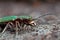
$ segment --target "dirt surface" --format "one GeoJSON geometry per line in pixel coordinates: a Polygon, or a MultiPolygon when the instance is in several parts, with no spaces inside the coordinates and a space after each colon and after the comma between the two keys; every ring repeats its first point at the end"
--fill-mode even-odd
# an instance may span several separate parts
{"type": "MultiPolygon", "coordinates": [[[[48,37],[47,38],[44,38],[44,40],[60,40],[60,32],[59,31],[55,30],[55,33],[51,31],[53,27],[54,28],[54,26],[53,25],[47,25],[45,24],[45,25],[40,25],[39,27],[35,27],[35,31],[34,32],[31,32],[29,33],[27,32],[25,33],[24,34],[22,33],[22,34],[16,35],[16,34],[11,34],[12,33],[6,32],[5,30],[4,34],[0,37],[0,40],[41,40],[41,37],[42,37],[41,35],[45,36],[48,32],[51,33],[52,35],[48,35],[48,37]],[[57,37],[54,36],[54,35],[57,35],[57,37]],[[37,30],[39,30],[37,31],[37,30]],[[46,28],[47,28],[47,29],[46,28]],[[53,35],[53,36],[52,36],[53,35]]],[[[57,27],[59,27],[59,25],[56,25],[57,27]]],[[[60,30],[60,29],[59,30],[60,30]]]]}

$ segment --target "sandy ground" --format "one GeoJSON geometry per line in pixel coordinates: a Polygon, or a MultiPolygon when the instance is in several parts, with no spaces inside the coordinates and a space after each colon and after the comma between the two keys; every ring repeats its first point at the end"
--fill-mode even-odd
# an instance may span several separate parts
{"type": "MultiPolygon", "coordinates": [[[[54,28],[54,26],[53,25],[47,25],[45,24],[45,25],[40,25],[39,27],[35,27],[35,31],[29,33],[28,32],[25,32],[24,34],[22,33],[22,34],[16,35],[16,34],[11,34],[8,32],[5,31],[4,34],[0,37],[0,40],[41,40],[41,37],[42,37],[41,35],[45,36],[48,32],[52,32],[51,30],[52,30],[52,26],[54,28]],[[44,27],[46,27],[47,28],[47,30],[44,27]],[[38,32],[37,31],[38,30],[38,32]],[[46,26],[47,26],[47,27],[46,26]],[[48,30],[49,30],[49,31],[48,30]]],[[[60,40],[60,32],[55,30],[57,32],[53,32],[51,35],[48,35],[48,37],[47,38],[44,38],[44,40],[60,40]],[[57,37],[55,37],[54,35],[57,35],[57,37]]],[[[59,27],[59,25],[57,27],[59,27]]]]}

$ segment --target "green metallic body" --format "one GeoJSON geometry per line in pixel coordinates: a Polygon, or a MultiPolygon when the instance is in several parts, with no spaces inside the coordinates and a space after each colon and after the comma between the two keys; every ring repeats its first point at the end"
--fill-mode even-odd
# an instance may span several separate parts
{"type": "Polygon", "coordinates": [[[18,18],[23,19],[32,19],[32,17],[30,16],[18,16],[18,18]]]}
{"type": "Polygon", "coordinates": [[[13,21],[19,18],[20,19],[32,19],[32,17],[30,16],[9,16],[1,18],[0,19],[0,23],[4,22],[13,21]]]}

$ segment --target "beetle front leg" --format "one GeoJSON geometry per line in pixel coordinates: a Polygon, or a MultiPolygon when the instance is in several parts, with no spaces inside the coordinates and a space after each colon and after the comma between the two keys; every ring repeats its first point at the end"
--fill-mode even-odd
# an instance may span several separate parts
{"type": "Polygon", "coordinates": [[[31,30],[31,26],[30,25],[26,25],[26,23],[23,28],[24,31],[30,32],[31,30]]]}

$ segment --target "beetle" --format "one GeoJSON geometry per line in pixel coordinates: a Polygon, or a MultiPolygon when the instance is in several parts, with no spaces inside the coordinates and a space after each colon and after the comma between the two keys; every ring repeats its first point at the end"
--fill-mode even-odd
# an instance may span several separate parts
{"type": "Polygon", "coordinates": [[[37,24],[33,21],[31,16],[8,16],[6,17],[0,18],[0,27],[3,31],[1,32],[4,33],[7,28],[9,31],[9,27],[10,29],[14,29],[14,27],[16,31],[19,27],[19,29],[24,28],[25,25],[28,25],[33,26],[37,24]]]}
{"type": "Polygon", "coordinates": [[[8,29],[12,30],[11,29],[17,32],[18,30],[21,31],[27,28],[28,29],[27,27],[30,26],[32,28],[34,26],[36,26],[36,24],[35,20],[37,20],[41,17],[45,16],[46,15],[50,15],[48,14],[44,14],[44,15],[37,17],[39,18],[34,18],[34,19],[30,16],[24,16],[26,15],[22,16],[8,16],[1,18],[0,19],[0,28],[2,29],[2,33],[4,33],[6,29],[10,30],[8,29]]]}

